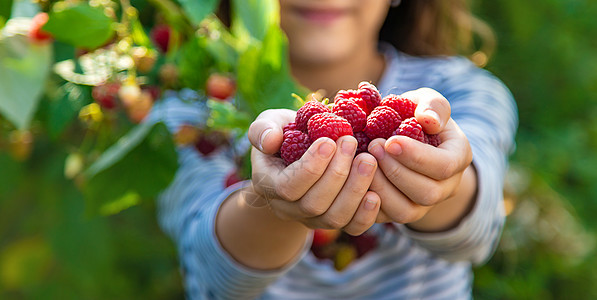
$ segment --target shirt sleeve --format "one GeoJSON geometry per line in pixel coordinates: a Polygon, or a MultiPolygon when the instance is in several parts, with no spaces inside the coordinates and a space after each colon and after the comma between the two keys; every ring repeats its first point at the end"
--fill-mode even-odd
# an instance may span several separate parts
{"type": "Polygon", "coordinates": [[[423,233],[412,230],[405,226],[400,226],[402,231],[433,254],[451,261],[466,260],[478,265],[486,262],[494,252],[500,237],[505,220],[503,204],[503,191],[504,179],[508,164],[508,157],[514,149],[514,138],[518,123],[517,110],[513,97],[504,84],[488,72],[471,66],[465,70],[460,69],[458,74],[452,74],[444,78],[437,89],[449,100],[452,110],[452,117],[467,136],[472,149],[474,166],[477,173],[477,192],[476,201],[472,210],[455,229],[439,233],[423,233]]]}
{"type": "MultiPolygon", "coordinates": [[[[167,189],[162,192],[158,198],[158,219],[161,227],[176,243],[188,299],[252,299],[263,293],[264,289],[294,265],[300,258],[279,270],[267,271],[252,270],[235,261],[221,246],[215,233],[215,221],[219,207],[224,200],[247,182],[241,182],[227,188],[224,187],[225,177],[236,166],[225,148],[205,156],[191,147],[178,148],[179,162],[180,166],[173,181],[167,189]]],[[[156,104],[150,117],[152,121],[163,121],[173,133],[182,123],[200,125],[206,117],[203,103],[196,101],[185,101],[184,94],[171,93],[156,104]]],[[[303,254],[307,253],[309,241],[307,241],[303,254]]]]}

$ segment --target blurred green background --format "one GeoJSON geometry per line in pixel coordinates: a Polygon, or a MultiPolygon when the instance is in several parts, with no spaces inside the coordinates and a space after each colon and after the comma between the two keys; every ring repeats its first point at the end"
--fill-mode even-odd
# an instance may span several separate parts
{"type": "MultiPolygon", "coordinates": [[[[485,265],[475,269],[474,295],[478,299],[597,299],[597,260],[595,239],[597,203],[597,98],[597,1],[561,0],[502,1],[473,1],[473,10],[495,30],[498,42],[496,51],[486,68],[502,79],[514,94],[519,106],[520,120],[516,152],[512,155],[506,190],[507,224],[495,256],[485,265]]],[[[174,299],[184,297],[174,245],[157,227],[155,203],[146,201],[109,217],[89,217],[85,215],[84,197],[71,181],[64,178],[64,162],[68,151],[54,140],[37,140],[32,155],[26,162],[16,162],[5,152],[0,151],[0,299],[174,299]]]]}

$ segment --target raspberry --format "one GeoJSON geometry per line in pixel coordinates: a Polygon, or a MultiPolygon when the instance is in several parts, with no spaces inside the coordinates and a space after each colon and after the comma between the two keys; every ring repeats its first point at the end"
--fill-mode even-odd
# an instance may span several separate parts
{"type": "Polygon", "coordinates": [[[386,106],[390,107],[400,114],[403,119],[414,117],[414,112],[417,106],[417,104],[406,98],[403,98],[393,94],[390,94],[382,99],[380,103],[381,106],[386,106]]]}
{"type": "Polygon", "coordinates": [[[236,85],[234,81],[229,77],[221,74],[213,73],[208,77],[206,84],[206,92],[208,96],[217,100],[225,100],[229,98],[234,95],[236,89],[236,85]]]}
{"type": "Polygon", "coordinates": [[[339,100],[344,99],[348,99],[353,100],[367,115],[371,112],[368,110],[367,103],[364,101],[356,90],[341,90],[339,91],[338,91],[334,98],[334,103],[337,103],[339,100]]]}
{"type": "Polygon", "coordinates": [[[150,34],[151,34],[152,39],[155,44],[161,51],[161,52],[165,53],[168,51],[170,39],[171,32],[170,31],[170,27],[167,25],[157,25],[152,29],[150,34]]]}
{"type": "Polygon", "coordinates": [[[194,146],[196,150],[204,156],[208,156],[209,155],[223,145],[227,145],[228,143],[227,137],[224,133],[217,131],[212,131],[210,132],[204,131],[201,132],[197,141],[194,146]]]}
{"type": "Polygon", "coordinates": [[[92,98],[103,108],[109,110],[114,109],[117,105],[117,97],[120,87],[120,83],[111,82],[113,83],[107,83],[92,87],[92,98]]]}
{"type": "Polygon", "coordinates": [[[238,170],[235,169],[230,172],[227,175],[225,179],[224,185],[226,188],[238,182],[242,181],[242,179],[240,175],[239,174],[238,170]]]}
{"type": "Polygon", "coordinates": [[[283,133],[285,133],[290,130],[297,130],[296,127],[296,123],[292,122],[288,124],[283,127],[283,133]]]}
{"type": "Polygon", "coordinates": [[[289,130],[284,133],[283,138],[283,142],[280,151],[281,157],[284,161],[285,165],[289,165],[296,161],[300,159],[307,150],[311,144],[311,140],[307,134],[297,130],[289,130]]]}
{"type": "Polygon", "coordinates": [[[52,41],[52,35],[41,28],[47,23],[49,19],[49,15],[44,12],[40,12],[33,17],[31,21],[31,27],[29,31],[29,37],[33,42],[42,44],[52,41]]]}
{"type": "Polygon", "coordinates": [[[355,132],[361,131],[365,128],[367,116],[365,112],[358,106],[356,102],[351,99],[340,99],[334,103],[332,110],[333,113],[347,120],[351,125],[354,133],[355,132]]]}
{"type": "Polygon", "coordinates": [[[305,132],[307,131],[307,124],[310,118],[314,115],[319,113],[332,112],[326,105],[318,101],[312,100],[308,101],[297,111],[295,121],[296,125],[296,129],[305,132]]]}
{"type": "Polygon", "coordinates": [[[361,131],[362,132],[356,132],[354,135],[357,140],[358,144],[356,151],[356,155],[360,154],[358,153],[367,152],[368,150],[368,146],[371,140],[365,133],[361,131]]]}
{"type": "Polygon", "coordinates": [[[374,108],[378,106],[382,98],[379,92],[376,87],[372,84],[364,81],[358,84],[358,92],[360,97],[364,100],[367,105],[367,112],[371,112],[374,108]]]}
{"type": "Polygon", "coordinates": [[[320,113],[315,115],[309,120],[307,128],[308,134],[310,139],[314,141],[321,137],[327,137],[335,141],[340,137],[346,135],[353,135],[353,131],[351,125],[347,120],[332,113],[320,113]]]}
{"type": "Polygon", "coordinates": [[[422,127],[414,117],[413,118],[409,118],[403,121],[398,128],[394,133],[394,135],[401,135],[406,136],[424,143],[427,143],[424,132],[422,127]]]}
{"type": "Polygon", "coordinates": [[[367,119],[367,124],[365,130],[366,135],[372,140],[379,138],[389,138],[396,129],[400,124],[402,120],[400,116],[396,111],[389,107],[385,106],[377,106],[370,114],[367,119]]]}
{"type": "Polygon", "coordinates": [[[430,135],[431,134],[425,134],[427,144],[429,144],[435,147],[438,147],[441,143],[441,141],[438,134],[434,134],[430,135]]]}

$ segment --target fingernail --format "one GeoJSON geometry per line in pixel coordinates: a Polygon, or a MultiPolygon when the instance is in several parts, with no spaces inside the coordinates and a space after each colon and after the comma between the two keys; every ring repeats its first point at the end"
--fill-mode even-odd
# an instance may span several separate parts
{"type": "Polygon", "coordinates": [[[263,144],[265,140],[265,139],[269,133],[274,129],[271,128],[269,128],[262,132],[259,142],[259,150],[263,151],[263,144]]]}
{"type": "Polygon", "coordinates": [[[318,149],[318,153],[324,158],[328,158],[333,152],[333,146],[328,142],[322,142],[319,147],[318,149]]]}
{"type": "Polygon", "coordinates": [[[376,158],[382,160],[385,154],[385,153],[384,149],[377,143],[374,143],[369,150],[370,153],[376,157],[376,158]]]}
{"type": "Polygon", "coordinates": [[[378,200],[369,198],[365,200],[364,207],[367,210],[374,210],[376,207],[378,200]]]}
{"type": "Polygon", "coordinates": [[[402,153],[402,149],[399,143],[395,142],[388,144],[386,151],[391,154],[395,155],[399,155],[402,153]]]}
{"type": "Polygon", "coordinates": [[[369,163],[371,162],[361,161],[358,167],[358,171],[360,175],[365,176],[370,176],[375,168],[375,164],[369,163]]]}
{"type": "Polygon", "coordinates": [[[341,150],[344,155],[352,156],[357,146],[353,139],[344,139],[341,144],[341,150]]]}
{"type": "Polygon", "coordinates": [[[436,123],[438,123],[440,122],[440,118],[438,114],[434,111],[430,109],[428,109],[424,111],[424,114],[428,116],[434,120],[435,120],[436,123]]]}

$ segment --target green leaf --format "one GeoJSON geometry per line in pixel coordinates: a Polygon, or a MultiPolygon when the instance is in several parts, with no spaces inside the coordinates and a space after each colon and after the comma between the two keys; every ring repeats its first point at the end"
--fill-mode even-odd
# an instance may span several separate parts
{"type": "Polygon", "coordinates": [[[107,150],[103,154],[84,174],[89,179],[85,188],[84,192],[88,201],[88,212],[94,214],[99,212],[103,213],[116,212],[138,202],[135,198],[143,199],[155,197],[160,191],[167,187],[173,178],[178,167],[177,156],[172,138],[166,127],[163,123],[151,123],[147,122],[139,125],[107,150]]]}
{"type": "Polygon", "coordinates": [[[89,49],[94,49],[106,43],[113,36],[113,20],[105,14],[102,8],[90,6],[82,3],[68,7],[64,9],[50,12],[48,23],[42,28],[46,31],[52,34],[55,39],[74,46],[89,49]]]}
{"type": "Polygon", "coordinates": [[[137,19],[132,22],[132,30],[131,35],[135,44],[146,47],[147,48],[151,48],[152,44],[143,27],[141,23],[138,19],[137,19]]]}
{"type": "Polygon", "coordinates": [[[202,20],[210,14],[214,12],[219,1],[215,0],[179,0],[179,1],[188,17],[195,25],[199,25],[202,20]]]}
{"type": "MultiPolygon", "coordinates": [[[[4,20],[5,21],[9,19],[10,19],[12,10],[13,0],[2,0],[4,1],[0,1],[0,20],[4,20]]],[[[2,26],[1,25],[0,23],[0,29],[2,26]]]]}
{"type": "Polygon", "coordinates": [[[7,25],[2,31],[2,35],[0,35],[0,113],[18,128],[23,129],[27,129],[36,109],[47,78],[49,74],[52,61],[52,48],[48,45],[32,45],[29,41],[27,36],[18,33],[18,29],[13,30],[13,23],[9,21],[7,25]]]}
{"type": "Polygon", "coordinates": [[[252,45],[243,53],[239,59],[238,70],[238,92],[240,98],[239,105],[242,111],[246,111],[251,113],[251,117],[254,118],[261,112],[267,109],[280,108],[296,109],[299,107],[297,101],[292,97],[292,93],[303,94],[305,93],[304,89],[297,85],[291,76],[289,66],[287,55],[287,41],[285,35],[277,25],[272,25],[269,29],[262,43],[257,43],[252,45]]]}
{"type": "Polygon", "coordinates": [[[279,5],[277,0],[233,0],[232,5],[233,3],[232,15],[233,19],[232,24],[232,31],[237,37],[250,36],[260,41],[264,39],[269,28],[273,25],[279,25],[279,5]]]}
{"type": "Polygon", "coordinates": [[[180,52],[180,56],[177,64],[180,76],[180,80],[184,86],[193,89],[203,89],[211,70],[215,63],[213,58],[207,49],[208,39],[205,37],[196,37],[183,45],[180,52]]]}
{"type": "Polygon", "coordinates": [[[253,119],[247,114],[243,112],[239,111],[229,102],[224,102],[211,100],[207,100],[207,105],[210,109],[210,116],[206,124],[211,128],[216,129],[239,129],[244,132],[247,131],[253,119]]]}
{"type": "Polygon", "coordinates": [[[75,118],[75,117],[83,106],[89,103],[89,97],[83,87],[68,82],[59,89],[60,96],[53,100],[50,104],[49,111],[48,124],[47,124],[50,137],[55,138],[59,136],[64,130],[75,118]]]}

